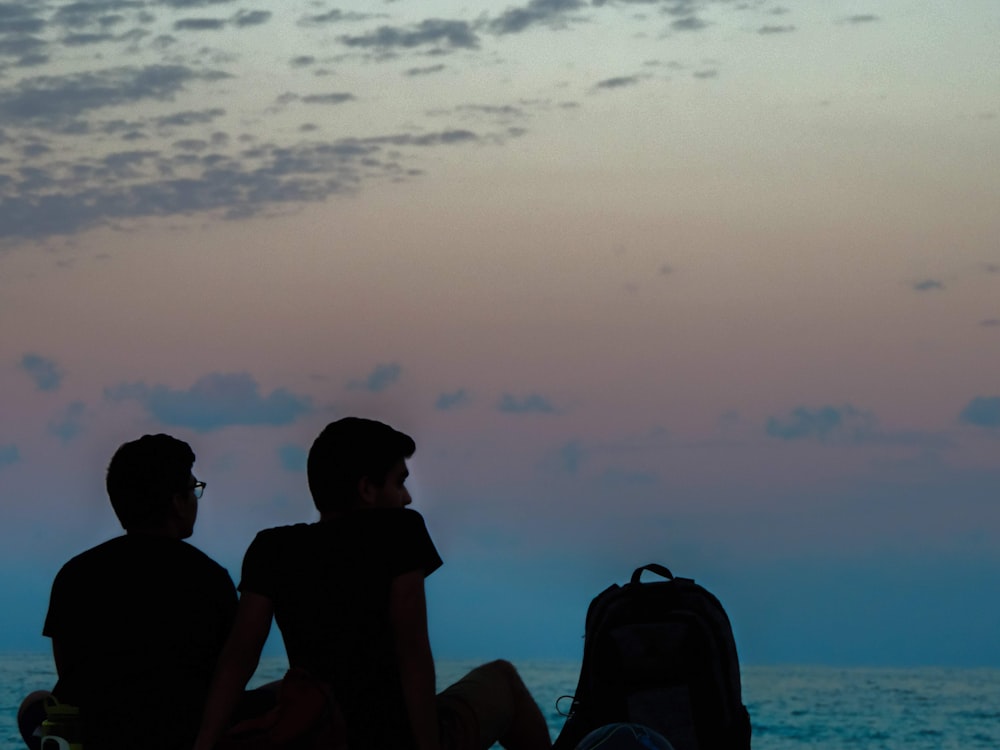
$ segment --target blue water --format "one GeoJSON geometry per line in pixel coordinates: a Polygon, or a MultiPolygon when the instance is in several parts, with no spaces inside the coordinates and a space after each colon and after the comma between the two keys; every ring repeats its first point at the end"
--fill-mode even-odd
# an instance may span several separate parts
{"type": "MultiPolygon", "coordinates": [[[[845,668],[797,666],[743,667],[744,700],[751,712],[754,750],[1000,750],[1000,669],[894,668],[845,668]]],[[[54,678],[51,656],[0,654],[0,750],[21,749],[15,721],[20,698],[32,690],[50,687],[54,678]]],[[[573,692],[578,674],[577,663],[530,661],[516,664],[546,715],[553,738],[565,719],[555,710],[558,697],[573,692]]],[[[441,689],[473,667],[476,662],[439,662],[437,671],[441,689]]],[[[252,684],[279,678],[286,667],[282,658],[264,658],[252,684]]]]}

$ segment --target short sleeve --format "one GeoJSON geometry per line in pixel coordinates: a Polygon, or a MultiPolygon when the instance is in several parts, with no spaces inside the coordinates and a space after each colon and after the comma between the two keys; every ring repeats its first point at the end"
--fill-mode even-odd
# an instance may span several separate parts
{"type": "Polygon", "coordinates": [[[278,529],[268,529],[258,533],[245,554],[242,566],[241,577],[239,592],[252,592],[274,600],[278,587],[279,574],[275,532],[278,529]]]}
{"type": "Polygon", "coordinates": [[[427,577],[442,565],[442,561],[427,530],[423,517],[416,511],[405,509],[400,515],[393,542],[393,552],[389,558],[387,572],[391,578],[411,571],[421,569],[427,577]]]}
{"type": "Polygon", "coordinates": [[[65,565],[59,572],[53,581],[48,609],[42,631],[43,636],[51,638],[58,638],[64,636],[66,624],[69,620],[67,614],[73,611],[73,604],[69,599],[75,587],[66,579],[70,578],[70,573],[65,565]]]}

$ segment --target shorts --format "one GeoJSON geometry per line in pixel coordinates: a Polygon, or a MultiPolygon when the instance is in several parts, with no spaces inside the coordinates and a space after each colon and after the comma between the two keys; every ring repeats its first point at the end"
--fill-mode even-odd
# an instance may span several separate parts
{"type": "Polygon", "coordinates": [[[447,750],[487,750],[501,737],[505,735],[513,719],[515,708],[515,695],[510,682],[510,665],[502,661],[494,661],[476,668],[437,695],[437,707],[442,749],[447,750]]]}

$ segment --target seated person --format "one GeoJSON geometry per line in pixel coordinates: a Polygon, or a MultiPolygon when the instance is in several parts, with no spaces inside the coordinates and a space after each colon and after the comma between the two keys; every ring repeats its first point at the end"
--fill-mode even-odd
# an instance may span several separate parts
{"type": "MultiPolygon", "coordinates": [[[[85,748],[96,750],[171,750],[190,747],[195,738],[214,667],[233,620],[237,604],[236,590],[226,569],[183,540],[192,534],[204,485],[191,474],[195,456],[188,444],[162,433],[123,444],[114,455],[107,470],[106,485],[111,504],[126,533],[79,554],[64,565],[53,582],[43,634],[51,638],[58,680],[52,692],[59,702],[79,707],[85,748]]],[[[45,693],[33,693],[18,712],[26,742],[37,747],[40,740],[34,726],[43,717],[40,705],[45,693]]]]}
{"type": "Polygon", "coordinates": [[[502,660],[483,665],[437,696],[427,624],[423,579],[442,564],[419,513],[405,507],[412,501],[404,484],[408,474],[405,461],[416,450],[412,438],[379,422],[349,417],[328,425],[311,446],[307,467],[309,485],[320,521],[260,531],[245,555],[236,623],[222,655],[195,749],[209,750],[222,733],[240,692],[255,670],[273,616],[281,630],[291,668],[300,668],[329,684],[346,720],[348,747],[369,750],[485,750],[496,741],[513,750],[538,750],[552,747],[545,720],[513,666],[502,660]]]}

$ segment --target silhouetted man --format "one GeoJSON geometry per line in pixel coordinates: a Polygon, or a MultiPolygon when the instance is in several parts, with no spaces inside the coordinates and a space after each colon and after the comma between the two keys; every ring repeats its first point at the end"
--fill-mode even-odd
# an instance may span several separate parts
{"type": "Polygon", "coordinates": [[[208,750],[220,735],[241,690],[254,671],[273,617],[281,630],[290,664],[329,684],[347,722],[347,747],[365,750],[485,750],[498,740],[508,749],[539,750],[552,747],[545,720],[513,666],[502,660],[483,665],[437,696],[427,622],[423,579],[442,564],[419,513],[405,507],[412,501],[405,485],[408,472],[405,461],[416,450],[412,438],[379,422],[349,417],[327,425],[312,446],[307,467],[309,485],[320,521],[260,531],[244,557],[239,608],[233,631],[221,658],[196,749],[208,750]]]}
{"type": "Polygon", "coordinates": [[[106,487],[113,509],[126,533],[86,551],[65,563],[54,580],[43,634],[51,638],[58,681],[52,692],[59,702],[80,707],[85,747],[95,750],[171,750],[190,747],[195,738],[215,663],[231,627],[237,604],[236,591],[228,571],[184,540],[192,534],[204,485],[191,474],[195,456],[188,444],[162,433],[123,444],[114,455],[107,470],[106,487]]]}

